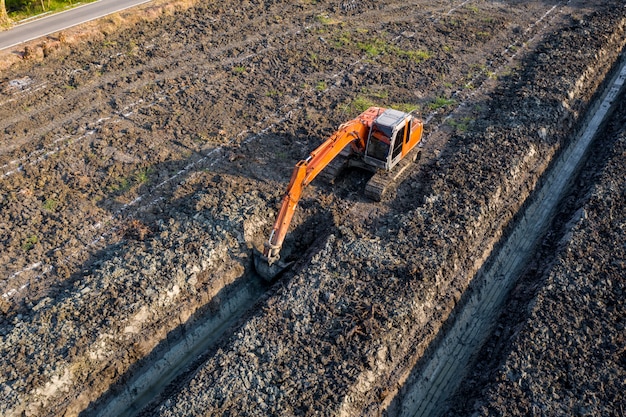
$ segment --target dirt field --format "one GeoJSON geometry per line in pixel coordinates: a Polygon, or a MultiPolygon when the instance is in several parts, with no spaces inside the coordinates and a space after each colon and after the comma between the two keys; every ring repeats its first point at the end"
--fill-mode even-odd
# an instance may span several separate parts
{"type": "MultiPolygon", "coordinates": [[[[1,415],[109,415],[137,377],[150,386],[159,377],[140,376],[201,324],[222,315],[250,282],[254,290],[240,312],[171,384],[149,394],[142,415],[401,415],[405,388],[463,305],[474,278],[499,247],[553,160],[581,128],[582,119],[620,56],[625,43],[626,11],[622,1],[436,1],[432,2],[312,1],[214,2],[168,13],[131,27],[102,32],[83,43],[58,42],[0,73],[0,294],[1,415]],[[422,158],[396,192],[379,204],[362,196],[368,173],[350,171],[332,185],[315,180],[300,203],[283,255],[296,264],[273,285],[259,285],[252,266],[252,250],[266,239],[293,167],[343,122],[371,104],[417,112],[427,124],[422,158]]],[[[486,349],[499,352],[493,360],[469,371],[467,383],[452,400],[452,414],[500,414],[504,409],[537,414],[619,415],[625,399],[617,395],[624,378],[623,302],[624,254],[603,241],[587,246],[589,238],[610,229],[617,248],[623,223],[623,184],[609,182],[622,176],[623,114],[602,147],[603,174],[584,179],[591,199],[582,194],[570,198],[570,215],[583,206],[587,217],[546,249],[533,284],[511,295],[530,318],[504,313],[486,349]],[[565,354],[556,328],[583,329],[567,335],[578,350],[565,354]],[[582,266],[592,267],[585,282],[564,283],[582,266]],[[546,360],[556,357],[552,371],[542,371],[546,360]],[[471,383],[478,380],[486,388],[472,393],[471,383]],[[585,374],[579,361],[594,362],[585,374]],[[616,216],[604,224],[607,210],[616,216]]]]}

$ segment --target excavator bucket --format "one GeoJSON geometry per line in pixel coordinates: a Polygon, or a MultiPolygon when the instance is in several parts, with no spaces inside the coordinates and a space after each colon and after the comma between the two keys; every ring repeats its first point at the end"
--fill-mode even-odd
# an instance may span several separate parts
{"type": "Polygon", "coordinates": [[[254,266],[257,273],[267,282],[271,282],[291,266],[294,262],[285,263],[281,261],[276,262],[271,265],[268,262],[267,258],[259,251],[255,248],[253,251],[254,262],[254,266]]]}

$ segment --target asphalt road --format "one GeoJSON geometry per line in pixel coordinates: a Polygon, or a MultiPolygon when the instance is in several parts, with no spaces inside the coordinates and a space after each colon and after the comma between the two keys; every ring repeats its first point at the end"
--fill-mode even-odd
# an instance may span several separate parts
{"type": "Polygon", "coordinates": [[[86,22],[144,3],[151,1],[149,0],[100,0],[98,1],[74,8],[67,11],[48,16],[17,25],[10,29],[0,33],[0,50],[10,48],[24,42],[38,38],[86,22]]]}

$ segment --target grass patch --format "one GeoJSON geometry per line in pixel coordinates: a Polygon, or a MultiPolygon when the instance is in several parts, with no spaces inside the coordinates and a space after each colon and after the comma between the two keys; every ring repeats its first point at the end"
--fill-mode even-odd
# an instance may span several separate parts
{"type": "Polygon", "coordinates": [[[351,103],[351,107],[355,109],[356,111],[361,112],[365,111],[366,110],[371,107],[376,105],[373,101],[365,97],[361,96],[359,96],[351,103]]]}
{"type": "Polygon", "coordinates": [[[438,97],[430,103],[428,105],[428,109],[432,111],[447,107],[456,104],[456,100],[452,99],[448,99],[444,97],[438,97]]]}
{"type": "Polygon", "coordinates": [[[326,81],[322,81],[324,80],[317,82],[315,86],[315,90],[318,91],[324,91],[327,89],[327,85],[326,81]]]}
{"type": "Polygon", "coordinates": [[[136,183],[141,184],[147,183],[149,180],[150,174],[152,174],[153,170],[152,168],[145,168],[135,172],[134,177],[136,183]]]}
{"type": "Polygon", "coordinates": [[[340,24],[342,23],[339,19],[332,18],[327,15],[322,14],[320,14],[315,17],[316,21],[323,25],[333,25],[340,24]]]}
{"type": "Polygon", "coordinates": [[[346,47],[352,44],[352,39],[349,33],[347,32],[343,32],[334,38],[332,44],[337,48],[341,48],[346,47]]]}
{"type": "Polygon", "coordinates": [[[428,59],[432,57],[432,53],[422,50],[410,50],[406,51],[398,49],[398,53],[402,56],[405,56],[415,63],[419,63],[428,59]]]}
{"type": "Polygon", "coordinates": [[[369,57],[373,58],[378,56],[385,51],[386,45],[383,40],[374,39],[376,40],[372,40],[365,42],[358,42],[357,45],[360,50],[366,53],[369,57]]]}
{"type": "MultiPolygon", "coordinates": [[[[115,182],[111,185],[108,186],[108,190],[112,193],[118,194],[122,194],[128,191],[133,187],[148,183],[152,174],[154,171],[154,169],[149,167],[150,168],[145,168],[139,169],[135,171],[127,177],[118,177],[117,182],[115,182]]],[[[199,137],[197,135],[196,139],[199,137]]]]}
{"type": "MultiPolygon", "coordinates": [[[[6,5],[7,13],[10,19],[15,22],[32,17],[36,16],[43,13],[53,13],[69,9],[78,5],[79,1],[65,0],[45,0],[33,2],[32,1],[14,0],[6,0],[6,5]]],[[[81,0],[80,5],[84,4],[96,1],[97,0],[81,0]]]]}
{"type": "Polygon", "coordinates": [[[57,200],[53,199],[47,199],[43,204],[43,209],[47,211],[52,212],[56,211],[57,206],[58,208],[59,203],[57,200]]]}
{"type": "Polygon", "coordinates": [[[374,58],[384,54],[407,58],[416,63],[420,63],[432,57],[432,52],[421,50],[406,50],[391,44],[381,39],[372,39],[367,41],[357,43],[357,47],[362,51],[366,53],[370,58],[374,58]]]}
{"type": "Polygon", "coordinates": [[[34,247],[39,241],[38,237],[36,235],[32,235],[23,241],[22,246],[23,251],[28,251],[34,248],[34,247]]]}
{"type": "Polygon", "coordinates": [[[467,132],[470,126],[474,121],[474,119],[470,117],[464,117],[458,120],[452,119],[448,119],[446,123],[452,127],[456,130],[456,132],[462,133],[467,132]]]}
{"type": "Polygon", "coordinates": [[[347,113],[361,113],[371,107],[377,105],[372,100],[364,96],[358,96],[351,102],[343,106],[342,105],[342,110],[347,113]]]}
{"type": "Polygon", "coordinates": [[[131,185],[131,182],[126,178],[120,178],[118,182],[110,186],[109,187],[110,191],[117,193],[122,193],[130,189],[131,185]]]}
{"type": "Polygon", "coordinates": [[[389,96],[389,92],[385,90],[373,90],[366,87],[362,87],[360,92],[370,97],[372,97],[383,100],[388,98],[389,96]]]}
{"type": "Polygon", "coordinates": [[[414,111],[419,109],[420,107],[419,105],[412,103],[394,103],[390,105],[390,108],[401,111],[406,113],[410,113],[414,111]]]}

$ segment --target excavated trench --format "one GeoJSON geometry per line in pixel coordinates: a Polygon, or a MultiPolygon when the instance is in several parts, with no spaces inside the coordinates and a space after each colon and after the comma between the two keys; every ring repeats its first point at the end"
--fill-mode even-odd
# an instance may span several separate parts
{"type": "Polygon", "coordinates": [[[150,355],[141,361],[129,372],[132,376],[128,381],[113,388],[110,393],[91,406],[89,410],[81,414],[87,416],[108,416],[131,417],[160,396],[164,389],[195,363],[211,352],[213,347],[223,337],[227,336],[250,308],[256,303],[267,289],[263,285],[262,279],[253,273],[247,273],[229,287],[222,289],[216,297],[221,300],[216,307],[193,318],[194,324],[181,331],[177,329],[171,331],[179,336],[170,342],[169,338],[154,349],[150,355]]]}
{"type": "MultiPolygon", "coordinates": [[[[316,251],[314,239],[323,240],[325,233],[319,233],[320,228],[328,232],[334,228],[333,220],[329,213],[319,208],[317,202],[309,197],[302,201],[300,211],[313,212],[307,217],[300,214],[296,217],[295,225],[283,247],[282,254],[287,261],[296,264],[269,283],[255,272],[251,257],[245,261],[244,272],[229,284],[221,288],[207,304],[197,310],[189,319],[171,332],[159,345],[155,346],[151,353],[132,367],[122,379],[122,383],[115,384],[101,397],[79,415],[84,416],[112,416],[129,417],[137,415],[144,409],[167,398],[168,392],[175,390],[178,383],[185,381],[194,370],[236,331],[264,300],[271,296],[276,290],[275,286],[280,285],[279,279],[288,279],[306,261],[306,255],[299,260],[294,255],[316,251]]],[[[359,181],[339,181],[334,191],[340,195],[354,193],[356,187],[362,187],[365,182],[365,174],[359,181]]]]}
{"type": "Polygon", "coordinates": [[[603,92],[584,120],[580,131],[569,145],[554,161],[550,170],[540,182],[541,186],[531,194],[530,201],[518,215],[516,223],[491,255],[485,266],[478,274],[451,316],[443,334],[439,336],[435,347],[430,347],[427,358],[419,363],[402,389],[400,399],[387,410],[390,415],[417,417],[442,415],[446,410],[446,402],[459,385],[477,354],[491,333],[510,292],[536,252],[536,245],[545,235],[551,222],[592,146],[594,139],[618,102],[618,98],[622,97],[626,80],[626,57],[622,53],[622,58],[603,92]]]}

